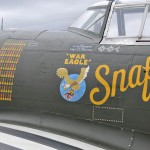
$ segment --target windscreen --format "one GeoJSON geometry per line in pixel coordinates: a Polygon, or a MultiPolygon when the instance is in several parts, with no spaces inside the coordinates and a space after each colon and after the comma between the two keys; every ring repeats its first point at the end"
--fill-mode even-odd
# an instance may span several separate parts
{"type": "Polygon", "coordinates": [[[106,8],[98,8],[96,9],[90,9],[86,10],[83,14],[71,27],[77,28],[80,29],[87,31],[93,32],[94,33],[99,34],[101,30],[105,16],[106,10],[106,8]]]}
{"type": "Polygon", "coordinates": [[[145,7],[134,7],[128,8],[123,7],[125,8],[115,8],[112,16],[110,25],[108,33],[108,37],[116,37],[120,36],[129,37],[137,37],[139,33],[140,27],[141,25],[145,7]]]}
{"type": "Polygon", "coordinates": [[[149,5],[149,9],[146,20],[143,32],[143,35],[141,36],[146,37],[150,37],[150,7],[149,5]]]}

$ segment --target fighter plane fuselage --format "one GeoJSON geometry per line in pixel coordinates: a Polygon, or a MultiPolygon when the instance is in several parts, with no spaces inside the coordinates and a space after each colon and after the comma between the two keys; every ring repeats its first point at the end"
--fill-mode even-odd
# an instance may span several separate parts
{"type": "MultiPolygon", "coordinates": [[[[149,72],[150,68],[150,45],[149,40],[143,41],[137,38],[120,37],[107,39],[106,33],[107,27],[107,21],[110,17],[111,9],[114,4],[109,2],[109,6],[105,6],[107,13],[104,19],[105,23],[102,28],[101,32],[102,36],[92,35],[91,32],[86,33],[85,31],[77,30],[71,26],[68,31],[52,32],[44,31],[40,32],[6,31],[0,31],[0,88],[0,107],[2,112],[0,118],[3,121],[19,122],[38,125],[46,124],[44,118],[47,122],[48,115],[55,115],[64,118],[66,117],[72,120],[77,119],[97,124],[105,124],[123,129],[127,129],[132,131],[136,130],[141,132],[150,133],[150,122],[149,118],[150,114],[150,76],[149,72]]],[[[92,6],[101,8],[103,6],[92,6]]],[[[47,129],[50,125],[46,125],[47,129]]],[[[49,128],[53,128],[51,124],[49,128]]]]}

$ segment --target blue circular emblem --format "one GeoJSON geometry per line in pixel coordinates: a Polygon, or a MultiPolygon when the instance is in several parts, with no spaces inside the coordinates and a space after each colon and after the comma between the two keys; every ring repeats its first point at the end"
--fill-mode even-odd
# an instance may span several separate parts
{"type": "MultiPolygon", "coordinates": [[[[84,79],[81,83],[74,82],[72,85],[68,85],[66,81],[64,80],[66,79],[63,79],[60,85],[60,92],[63,98],[67,101],[72,102],[76,102],[80,100],[84,94],[86,89],[86,83],[84,79]],[[78,90],[74,90],[73,85],[77,85],[79,87],[78,90]]],[[[78,78],[79,75],[77,74],[72,74],[68,76],[70,77],[70,79],[74,81],[78,78]]]]}

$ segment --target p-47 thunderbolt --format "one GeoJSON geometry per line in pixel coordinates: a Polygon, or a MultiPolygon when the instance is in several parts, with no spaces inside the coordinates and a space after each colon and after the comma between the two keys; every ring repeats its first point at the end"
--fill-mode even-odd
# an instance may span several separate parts
{"type": "MultiPolygon", "coordinates": [[[[6,127],[6,123],[49,130],[54,133],[60,134],[64,136],[94,145],[99,149],[124,150],[150,150],[150,0],[111,0],[106,0],[95,4],[88,8],[78,20],[69,27],[67,31],[56,32],[40,31],[29,32],[27,31],[9,31],[1,30],[0,33],[0,125],[1,132],[11,133],[12,135],[16,134],[6,127]],[[5,131],[3,128],[4,122],[5,124],[5,131]]],[[[71,149],[83,149],[88,150],[90,147],[85,148],[77,144],[71,149]]],[[[58,144],[53,144],[53,148],[62,149],[54,146],[58,144]]],[[[97,148],[91,148],[93,150],[97,148]]]]}

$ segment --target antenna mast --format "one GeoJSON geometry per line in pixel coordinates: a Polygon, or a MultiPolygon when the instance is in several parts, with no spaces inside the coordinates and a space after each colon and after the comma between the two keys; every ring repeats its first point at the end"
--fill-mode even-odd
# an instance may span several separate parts
{"type": "Polygon", "coordinates": [[[3,18],[2,16],[1,26],[1,30],[3,30],[3,18]]]}

